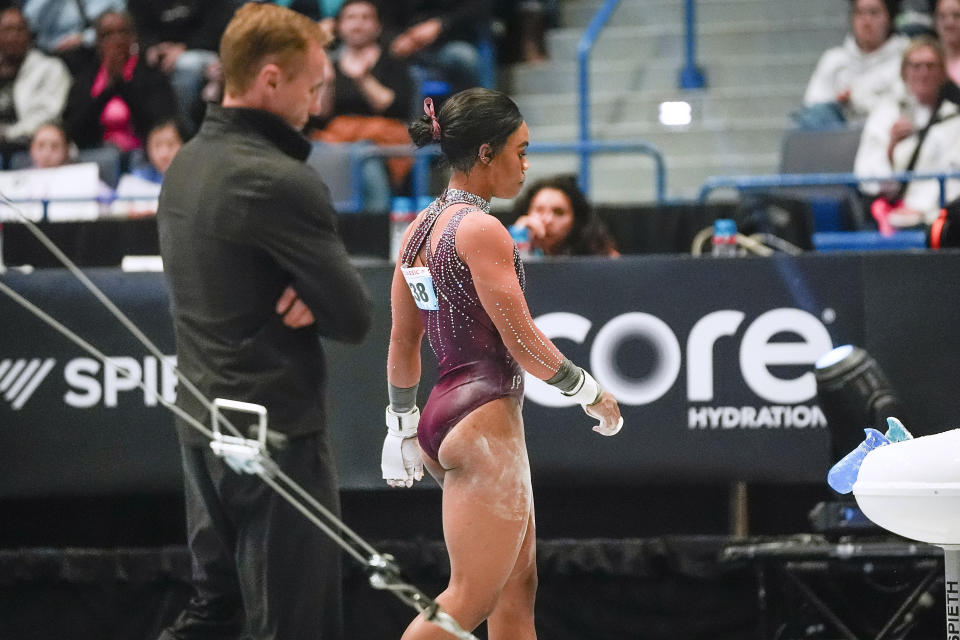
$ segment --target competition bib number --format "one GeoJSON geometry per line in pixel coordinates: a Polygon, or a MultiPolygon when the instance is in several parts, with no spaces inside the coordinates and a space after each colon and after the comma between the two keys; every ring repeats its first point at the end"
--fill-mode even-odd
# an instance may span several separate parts
{"type": "Polygon", "coordinates": [[[438,302],[436,293],[434,287],[433,279],[427,267],[409,267],[400,269],[407,283],[417,307],[423,310],[432,311],[438,310],[438,302]]]}

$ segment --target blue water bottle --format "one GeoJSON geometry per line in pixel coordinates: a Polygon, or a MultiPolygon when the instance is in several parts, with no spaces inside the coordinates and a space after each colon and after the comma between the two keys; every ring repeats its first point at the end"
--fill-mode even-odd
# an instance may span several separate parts
{"type": "Polygon", "coordinates": [[[525,226],[511,225],[509,231],[519,253],[521,259],[525,261],[531,259],[534,255],[529,229],[525,226]]]}
{"type": "Polygon", "coordinates": [[[389,215],[390,229],[390,242],[389,257],[392,261],[396,261],[402,244],[404,233],[411,222],[415,219],[414,202],[412,198],[399,196],[391,199],[391,210],[389,215]]]}
{"type": "Polygon", "coordinates": [[[727,218],[719,218],[714,221],[713,229],[712,248],[712,255],[719,257],[735,257],[737,254],[737,230],[735,221],[727,218]]]}

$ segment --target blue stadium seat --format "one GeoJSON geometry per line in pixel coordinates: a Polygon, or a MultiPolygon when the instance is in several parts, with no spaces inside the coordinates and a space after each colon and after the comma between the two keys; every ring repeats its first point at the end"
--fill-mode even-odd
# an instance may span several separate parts
{"type": "Polygon", "coordinates": [[[307,163],[317,171],[323,181],[329,188],[334,206],[339,213],[353,213],[361,211],[363,207],[359,165],[353,152],[354,144],[334,144],[314,142],[307,163]]]}
{"type": "Polygon", "coordinates": [[[921,230],[902,230],[888,236],[881,235],[878,231],[857,231],[819,232],[813,234],[813,243],[816,251],[846,251],[926,249],[926,233],[921,230]]]}

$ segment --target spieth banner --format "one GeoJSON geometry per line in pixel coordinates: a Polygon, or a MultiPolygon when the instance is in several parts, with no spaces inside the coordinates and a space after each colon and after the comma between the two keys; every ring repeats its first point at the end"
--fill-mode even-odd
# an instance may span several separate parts
{"type": "MultiPolygon", "coordinates": [[[[603,438],[590,431],[590,419],[541,382],[528,377],[524,414],[535,483],[629,484],[724,481],[822,482],[830,464],[829,431],[817,402],[812,363],[835,344],[852,343],[865,347],[884,369],[911,412],[905,421],[914,434],[932,433],[956,425],[958,381],[952,370],[960,345],[950,326],[960,326],[960,313],[943,293],[960,281],[960,256],[951,254],[888,254],[728,260],[667,256],[547,261],[528,264],[528,302],[539,326],[574,361],[589,368],[600,383],[619,397],[625,418],[624,430],[616,438],[603,438]]],[[[162,348],[163,359],[148,353],[65,271],[45,270],[28,275],[7,273],[3,280],[111,356],[130,376],[104,366],[7,299],[0,296],[0,456],[0,496],[179,491],[179,462],[171,415],[156,398],[175,399],[174,357],[167,298],[161,275],[94,270],[91,277],[162,348]]],[[[344,488],[380,488],[379,459],[386,396],[385,361],[389,328],[390,267],[379,263],[361,267],[374,303],[373,330],[363,346],[326,344],[331,376],[327,405],[344,488]]],[[[421,406],[432,383],[433,355],[425,345],[421,406]]]]}

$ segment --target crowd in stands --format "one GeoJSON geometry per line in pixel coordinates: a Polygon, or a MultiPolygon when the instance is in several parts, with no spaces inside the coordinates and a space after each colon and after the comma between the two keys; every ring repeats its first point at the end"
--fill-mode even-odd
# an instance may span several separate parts
{"type": "MultiPolygon", "coordinates": [[[[865,125],[855,164],[855,172],[865,176],[883,176],[898,171],[929,173],[960,167],[960,90],[946,75],[943,49],[937,40],[930,36],[918,36],[912,40],[904,55],[903,68],[904,93],[898,99],[882,101],[873,108],[865,125]]],[[[876,197],[871,203],[871,214],[882,232],[888,233],[897,227],[907,227],[932,223],[939,213],[939,183],[928,180],[915,180],[906,185],[898,183],[866,183],[860,188],[863,192],[876,197]]],[[[948,180],[946,198],[952,199],[960,195],[960,183],[948,180]]]]}
{"type": "Polygon", "coordinates": [[[893,12],[889,0],[854,0],[851,4],[851,28],[841,45],[827,50],[821,57],[810,79],[804,94],[804,108],[795,115],[801,127],[814,128],[846,123],[862,123],[872,106],[885,97],[896,93],[900,62],[909,38],[893,31],[893,12]]]}
{"type": "MultiPolygon", "coordinates": [[[[142,178],[153,128],[162,123],[182,142],[197,131],[208,102],[219,102],[224,91],[217,52],[221,33],[242,0],[0,0],[0,169],[21,169],[33,136],[42,132],[38,145],[58,129],[63,135],[66,162],[116,155],[120,169],[102,177],[115,189],[120,174],[142,178]]],[[[556,12],[556,0],[528,0],[519,3],[496,0],[272,0],[319,21],[332,38],[329,54],[336,79],[323,115],[311,121],[306,132],[316,145],[409,145],[407,126],[426,94],[438,100],[468,86],[491,84],[494,38],[515,40],[519,33],[525,44],[515,54],[517,60],[536,62],[546,58],[542,30],[556,12]]],[[[374,156],[363,164],[364,209],[370,211],[387,210],[392,196],[409,193],[410,157],[374,156]]],[[[158,182],[164,172],[157,167],[148,179],[158,182]]]]}
{"type": "MultiPolygon", "coordinates": [[[[121,175],[159,185],[166,160],[154,161],[148,142],[156,125],[180,145],[197,130],[207,104],[222,99],[222,73],[216,53],[221,32],[240,0],[0,0],[0,161],[3,169],[21,169],[33,136],[49,148],[56,129],[40,125],[61,125],[67,161],[103,159],[103,153],[115,153],[121,170],[100,176],[115,190],[121,175]]],[[[319,21],[332,37],[329,53],[333,80],[323,113],[309,122],[306,133],[320,149],[343,145],[370,147],[361,166],[363,210],[387,211],[393,196],[411,194],[411,157],[378,152],[374,146],[401,147],[409,143],[406,125],[420,110],[425,94],[439,101],[457,90],[489,81],[485,48],[497,42],[502,60],[535,63],[547,58],[543,32],[557,21],[557,0],[272,0],[319,21]]],[[[793,114],[799,128],[863,127],[855,170],[866,177],[902,171],[944,171],[960,167],[960,158],[944,140],[951,140],[960,79],[960,0],[850,0],[849,31],[841,43],[823,53],[806,86],[802,107],[793,114]]],[[[865,181],[861,190],[880,229],[930,222],[940,208],[935,183],[897,184],[865,181]]],[[[960,195],[960,183],[949,182],[948,196],[960,195]]],[[[542,226],[526,214],[534,232],[542,226]]]]}
{"type": "MultiPolygon", "coordinates": [[[[960,0],[850,0],[850,30],[842,44],[823,53],[808,83],[802,108],[793,114],[798,126],[805,129],[848,127],[863,128],[853,170],[859,176],[874,178],[903,172],[934,173],[960,171],[960,86],[960,0]]],[[[915,180],[908,183],[864,181],[860,188],[874,224],[885,235],[897,229],[931,224],[940,215],[940,184],[934,180],[915,180]]],[[[945,192],[947,202],[960,196],[960,180],[947,180],[945,192]]]]}

